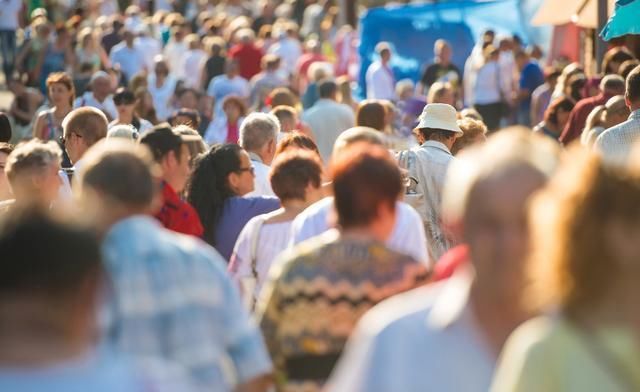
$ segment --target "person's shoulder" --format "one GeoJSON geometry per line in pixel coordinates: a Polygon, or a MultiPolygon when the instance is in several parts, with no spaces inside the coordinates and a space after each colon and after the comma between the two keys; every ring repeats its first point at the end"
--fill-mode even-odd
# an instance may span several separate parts
{"type": "Polygon", "coordinates": [[[549,352],[563,351],[571,341],[574,333],[568,322],[563,317],[555,315],[546,315],[537,317],[526,322],[519,326],[510,336],[505,346],[512,352],[518,352],[532,358],[539,357],[546,357],[549,352]]]}

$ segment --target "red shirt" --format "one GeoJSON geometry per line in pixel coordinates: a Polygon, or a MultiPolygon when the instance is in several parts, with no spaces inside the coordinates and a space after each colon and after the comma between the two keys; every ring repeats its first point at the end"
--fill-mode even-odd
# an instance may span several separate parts
{"type": "Polygon", "coordinates": [[[316,62],[321,62],[326,61],[325,56],[321,54],[311,53],[307,53],[302,55],[298,61],[297,66],[297,71],[300,78],[306,82],[307,80],[307,76],[308,70],[311,65],[316,62]]]}
{"type": "Polygon", "coordinates": [[[604,105],[611,96],[613,95],[601,93],[596,96],[582,99],[577,103],[571,112],[566,126],[559,139],[562,144],[566,146],[576,139],[579,139],[586,124],[587,117],[596,106],[604,105]]]}
{"type": "Polygon", "coordinates": [[[162,223],[164,227],[170,230],[185,234],[202,237],[203,233],[203,228],[199,217],[196,211],[188,202],[181,200],[177,193],[173,189],[170,185],[165,182],[162,189],[163,205],[161,209],[155,217],[162,223]]]}
{"type": "Polygon", "coordinates": [[[459,267],[468,263],[469,253],[468,246],[463,244],[450,249],[440,258],[434,269],[434,281],[438,281],[446,279],[452,276],[459,267]]]}
{"type": "Polygon", "coordinates": [[[229,57],[238,61],[240,75],[247,80],[249,80],[261,71],[261,60],[263,56],[263,52],[253,44],[237,44],[230,49],[228,53],[229,57]]]}
{"type": "Polygon", "coordinates": [[[226,143],[228,143],[237,144],[239,139],[239,131],[237,121],[236,124],[228,124],[227,127],[227,132],[226,143]]]}

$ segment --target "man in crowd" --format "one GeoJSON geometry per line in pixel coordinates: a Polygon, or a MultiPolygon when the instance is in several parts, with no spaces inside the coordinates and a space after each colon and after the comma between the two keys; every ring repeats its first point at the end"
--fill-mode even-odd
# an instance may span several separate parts
{"type": "Polygon", "coordinates": [[[285,87],[289,82],[281,77],[278,72],[281,65],[281,58],[276,55],[268,54],[262,58],[262,72],[253,77],[250,82],[251,88],[250,101],[252,105],[256,105],[259,107],[264,104],[263,99],[274,89],[280,87],[285,87]]]}
{"type": "Polygon", "coordinates": [[[18,0],[8,0],[2,3],[2,10],[0,13],[0,51],[2,58],[2,67],[6,81],[13,79],[13,72],[15,67],[16,49],[16,31],[19,27],[20,15],[23,5],[22,1],[18,0]]]}
{"type": "Polygon", "coordinates": [[[530,127],[531,125],[531,104],[532,94],[535,89],[544,83],[544,76],[540,67],[535,61],[531,61],[530,57],[525,53],[527,52],[520,50],[515,56],[516,65],[520,73],[518,96],[518,123],[525,126],[530,127]]]}
{"type": "Polygon", "coordinates": [[[531,98],[531,124],[536,125],[543,121],[545,112],[551,102],[551,98],[561,72],[554,68],[547,68],[544,73],[544,83],[533,91],[531,98]]]}
{"type": "Polygon", "coordinates": [[[297,130],[299,121],[298,120],[298,116],[296,111],[294,108],[287,106],[281,105],[274,108],[271,112],[279,121],[280,125],[280,133],[278,137],[279,139],[283,134],[292,132],[297,130]]]}
{"type": "MultiPolygon", "coordinates": [[[[401,253],[409,255],[415,259],[429,265],[431,264],[428,253],[425,233],[420,216],[413,207],[404,202],[400,201],[396,205],[397,215],[392,233],[386,244],[391,249],[401,253]]],[[[291,236],[291,243],[292,247],[311,238],[321,235],[331,229],[330,218],[333,213],[333,197],[327,197],[310,206],[298,215],[292,223],[291,236]]],[[[348,130],[339,135],[334,145],[333,156],[340,156],[351,146],[357,143],[368,144],[372,146],[384,146],[384,141],[380,132],[368,127],[356,127],[348,130]]]]}
{"type": "Polygon", "coordinates": [[[329,162],[334,143],[339,135],[344,131],[354,126],[355,120],[353,111],[349,106],[337,102],[338,87],[334,80],[323,80],[318,87],[319,95],[320,99],[309,109],[304,111],[302,117],[303,121],[309,125],[312,131],[322,158],[325,163],[329,162]]]}
{"type": "Polygon", "coordinates": [[[593,97],[584,98],[577,103],[571,112],[569,119],[559,139],[565,146],[575,140],[579,140],[586,123],[587,118],[591,112],[596,106],[603,105],[613,96],[624,94],[625,88],[625,82],[623,78],[617,75],[612,74],[604,77],[600,84],[600,93],[593,97]]]}
{"type": "Polygon", "coordinates": [[[254,184],[254,191],[248,194],[250,196],[275,196],[270,184],[269,177],[270,164],[272,163],[275,153],[277,142],[277,136],[280,132],[280,125],[278,120],[274,115],[263,113],[251,113],[242,123],[239,133],[239,145],[245,149],[249,154],[255,175],[254,184]]]}
{"type": "MultiPolygon", "coordinates": [[[[142,136],[140,143],[147,146],[152,153],[162,172],[162,198],[163,204],[156,217],[166,228],[181,233],[201,237],[203,233],[203,228],[197,213],[189,203],[181,199],[179,195],[184,190],[191,171],[190,163],[192,158],[187,143],[192,137],[181,135],[174,131],[166,124],[161,124],[153,128],[142,136]]],[[[197,136],[192,139],[200,140],[197,136]]]]}
{"type": "Polygon", "coordinates": [[[427,95],[429,89],[434,82],[449,82],[457,93],[462,81],[461,73],[457,66],[451,62],[452,54],[452,50],[450,44],[446,41],[442,39],[438,39],[434,45],[434,53],[435,57],[434,62],[426,68],[416,88],[417,95],[427,95]]]}
{"type": "Polygon", "coordinates": [[[392,54],[390,45],[385,42],[381,42],[376,46],[375,51],[380,58],[372,63],[367,70],[366,75],[366,86],[367,98],[372,99],[385,99],[391,101],[395,100],[395,78],[390,65],[392,54]]]}
{"type": "Polygon", "coordinates": [[[291,76],[295,69],[296,64],[303,52],[302,51],[301,44],[298,37],[297,38],[298,30],[297,26],[293,23],[288,23],[286,27],[281,31],[277,32],[279,36],[277,42],[272,45],[269,49],[270,54],[276,55],[282,59],[282,64],[283,70],[288,78],[291,76]]]}
{"type": "Polygon", "coordinates": [[[91,219],[104,237],[102,248],[111,288],[102,319],[105,328],[102,337],[104,343],[137,357],[153,357],[181,363],[188,372],[190,380],[202,390],[230,391],[236,384],[239,390],[264,391],[269,386],[268,377],[271,367],[267,352],[259,332],[246,313],[238,293],[226,272],[226,264],[216,252],[200,240],[164,229],[157,221],[148,215],[152,211],[158,183],[154,177],[156,169],[151,156],[146,149],[127,142],[111,142],[94,147],[88,155],[86,164],[79,174],[77,190],[84,217],[91,219]]]}
{"type": "Polygon", "coordinates": [[[151,54],[142,52],[134,43],[135,35],[131,30],[125,29],[122,34],[124,40],[113,47],[110,54],[110,60],[113,66],[119,66],[126,80],[130,81],[132,77],[146,68],[146,63],[145,56],[149,56],[151,54]]]}
{"type": "Polygon", "coordinates": [[[426,232],[430,258],[437,261],[453,244],[453,238],[447,233],[442,225],[440,213],[442,192],[447,171],[449,165],[454,159],[451,153],[451,149],[456,139],[463,134],[457,123],[456,111],[452,106],[445,104],[428,104],[424,109],[417,127],[418,139],[423,143],[415,149],[400,154],[399,158],[401,165],[405,167],[413,178],[417,179],[416,195],[422,195],[414,199],[420,204],[413,205],[421,215],[426,232]]]}
{"type": "Polygon", "coordinates": [[[250,86],[248,81],[239,75],[239,65],[237,60],[228,59],[225,65],[225,74],[217,76],[211,80],[207,89],[207,95],[214,99],[214,118],[219,118],[224,116],[223,106],[224,98],[231,95],[234,95],[246,100],[250,95],[250,86]]]}
{"type": "Polygon", "coordinates": [[[452,166],[445,190],[443,206],[446,219],[462,241],[468,244],[471,264],[461,268],[447,281],[395,297],[374,308],[361,319],[329,384],[328,391],[371,392],[397,390],[408,392],[430,389],[441,391],[489,391],[498,354],[510,333],[530,316],[522,305],[526,276],[524,268],[528,250],[527,203],[532,194],[543,187],[557,161],[557,147],[549,140],[544,140],[528,133],[507,132],[496,136],[483,145],[463,154],[452,166]]]}
{"type": "Polygon", "coordinates": [[[88,106],[96,108],[102,111],[107,117],[109,121],[117,118],[117,109],[113,100],[112,93],[111,78],[105,71],[98,71],[92,75],[89,84],[92,90],[86,92],[75,100],[74,104],[74,108],[88,106]]]}
{"type": "Polygon", "coordinates": [[[80,169],[82,165],[81,161],[84,155],[89,148],[100,140],[106,137],[108,126],[108,121],[104,113],[94,107],[81,107],[70,112],[65,118],[63,122],[63,140],[65,149],[76,170],[80,169]]]}
{"type": "Polygon", "coordinates": [[[630,110],[631,114],[628,120],[607,130],[598,137],[595,144],[597,150],[601,152],[607,160],[619,163],[624,163],[629,157],[631,149],[634,143],[640,136],[640,66],[634,69],[628,76],[626,82],[626,90],[625,97],[626,103],[630,110]]]}
{"type": "Polygon", "coordinates": [[[230,49],[228,53],[229,58],[237,61],[239,69],[239,73],[241,77],[247,80],[251,80],[254,76],[260,72],[260,62],[263,55],[262,50],[255,45],[255,34],[249,27],[236,32],[239,42],[230,49]]]}
{"type": "Polygon", "coordinates": [[[0,391],[71,391],[89,388],[95,391],[123,391],[140,392],[152,390],[194,391],[180,367],[158,363],[137,363],[111,350],[95,350],[96,325],[95,319],[104,283],[99,241],[95,234],[31,206],[29,209],[17,209],[0,219],[0,323],[0,391]],[[37,239],[37,246],[32,245],[37,239]]]}
{"type": "Polygon", "coordinates": [[[61,180],[59,175],[62,153],[58,145],[54,141],[44,142],[37,140],[32,140],[16,147],[7,158],[4,170],[14,198],[0,203],[0,214],[16,205],[23,205],[34,204],[46,209],[56,200],[61,184],[61,180]]]}

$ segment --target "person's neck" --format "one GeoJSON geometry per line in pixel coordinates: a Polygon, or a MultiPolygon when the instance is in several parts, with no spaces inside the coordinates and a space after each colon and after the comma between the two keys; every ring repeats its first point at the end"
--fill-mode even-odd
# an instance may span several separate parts
{"type": "Polygon", "coordinates": [[[49,304],[36,304],[28,300],[21,301],[19,300],[1,304],[0,317],[2,321],[0,325],[0,367],[13,367],[17,368],[45,366],[76,358],[88,352],[93,338],[89,328],[77,328],[78,331],[88,331],[78,335],[69,326],[69,320],[63,320],[56,314],[58,307],[53,307],[49,304]]]}
{"type": "Polygon", "coordinates": [[[440,65],[445,67],[449,65],[450,63],[450,61],[445,60],[439,57],[436,60],[436,62],[440,65]]]}
{"type": "Polygon", "coordinates": [[[72,109],[71,105],[69,103],[65,102],[57,105],[54,108],[53,113],[55,117],[63,117],[67,115],[72,109]]]}
{"type": "Polygon", "coordinates": [[[476,279],[471,287],[471,291],[469,296],[470,304],[475,319],[493,353],[497,357],[501,351],[504,344],[513,330],[530,316],[520,304],[520,298],[515,298],[505,295],[498,295],[490,289],[479,284],[476,279]]]}
{"type": "Polygon", "coordinates": [[[97,95],[94,93],[93,95],[96,100],[101,103],[105,101],[107,99],[108,95],[102,95],[104,94],[97,95]]]}
{"type": "Polygon", "coordinates": [[[304,200],[294,199],[288,200],[282,200],[281,205],[284,211],[284,213],[288,216],[294,217],[304,210],[309,206],[309,203],[304,200]]]}
{"type": "Polygon", "coordinates": [[[133,115],[125,114],[119,116],[118,121],[119,124],[131,124],[133,120],[133,115]]]}
{"type": "Polygon", "coordinates": [[[350,239],[358,241],[376,241],[383,242],[386,240],[385,236],[378,232],[375,228],[369,227],[353,227],[355,228],[343,229],[340,232],[340,237],[346,239],[350,239]]]}

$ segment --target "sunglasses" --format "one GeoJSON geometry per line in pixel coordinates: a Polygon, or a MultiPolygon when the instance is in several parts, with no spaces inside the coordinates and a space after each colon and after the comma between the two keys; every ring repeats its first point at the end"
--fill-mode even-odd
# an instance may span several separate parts
{"type": "Polygon", "coordinates": [[[251,173],[253,175],[255,174],[255,170],[253,166],[251,166],[247,168],[239,168],[239,169],[235,171],[241,173],[247,171],[251,173]]]}

